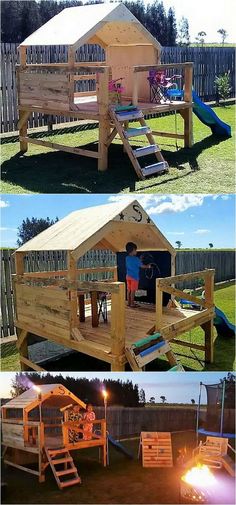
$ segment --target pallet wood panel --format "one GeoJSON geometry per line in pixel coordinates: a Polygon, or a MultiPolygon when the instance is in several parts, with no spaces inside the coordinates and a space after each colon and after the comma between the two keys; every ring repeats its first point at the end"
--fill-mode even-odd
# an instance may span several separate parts
{"type": "Polygon", "coordinates": [[[147,468],[151,468],[155,467],[158,468],[162,467],[169,468],[173,466],[172,448],[171,437],[171,432],[141,432],[140,440],[142,455],[142,463],[143,467],[147,468]]]}
{"type": "Polygon", "coordinates": [[[24,438],[24,428],[23,424],[10,424],[2,422],[2,441],[3,445],[17,448],[22,449],[25,447],[24,438]]]}

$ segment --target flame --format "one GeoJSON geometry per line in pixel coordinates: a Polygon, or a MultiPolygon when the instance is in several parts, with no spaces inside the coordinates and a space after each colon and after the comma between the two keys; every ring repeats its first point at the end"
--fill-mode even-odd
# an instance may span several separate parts
{"type": "Polygon", "coordinates": [[[108,395],[107,391],[104,389],[102,391],[103,396],[105,400],[107,399],[108,395]]]}
{"type": "Polygon", "coordinates": [[[181,480],[193,486],[204,488],[206,488],[214,485],[216,481],[215,477],[214,476],[207,465],[202,464],[198,464],[198,465],[192,468],[186,472],[186,474],[181,477],[181,480]]]}

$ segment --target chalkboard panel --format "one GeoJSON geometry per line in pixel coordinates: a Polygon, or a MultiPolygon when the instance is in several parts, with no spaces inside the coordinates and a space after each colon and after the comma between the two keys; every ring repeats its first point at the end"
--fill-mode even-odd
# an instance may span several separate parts
{"type": "MultiPolygon", "coordinates": [[[[161,277],[166,277],[171,275],[171,254],[167,251],[153,251],[145,252],[139,251],[138,256],[144,255],[144,258],[148,260],[148,262],[152,263],[153,267],[151,271],[147,270],[141,270],[140,273],[139,289],[147,291],[147,295],[139,297],[136,299],[147,303],[155,303],[156,287],[156,278],[161,277]]],[[[126,273],[125,260],[127,253],[125,252],[117,253],[118,280],[124,283],[126,278],[126,273]]],[[[166,306],[170,298],[170,295],[166,293],[163,293],[163,305],[166,306]]]]}

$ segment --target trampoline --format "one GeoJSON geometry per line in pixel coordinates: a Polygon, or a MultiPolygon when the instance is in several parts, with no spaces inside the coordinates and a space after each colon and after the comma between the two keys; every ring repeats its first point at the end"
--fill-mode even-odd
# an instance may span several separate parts
{"type": "Polygon", "coordinates": [[[211,385],[200,383],[199,399],[198,403],[196,429],[197,435],[213,436],[231,439],[235,439],[235,382],[224,380],[218,384],[213,384],[211,385]],[[202,392],[202,387],[205,387],[207,396],[207,403],[206,416],[204,422],[201,423],[200,415],[202,392]]]}

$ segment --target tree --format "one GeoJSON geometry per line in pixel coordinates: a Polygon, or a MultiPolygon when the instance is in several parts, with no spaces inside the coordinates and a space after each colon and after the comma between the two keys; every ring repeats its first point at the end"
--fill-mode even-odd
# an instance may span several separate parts
{"type": "Polygon", "coordinates": [[[201,31],[199,32],[198,33],[198,37],[197,35],[196,39],[201,45],[202,46],[203,46],[205,42],[205,38],[207,34],[206,33],[205,31],[201,31]]]}
{"type": "Polygon", "coordinates": [[[140,389],[139,396],[140,407],[141,406],[145,406],[146,402],[145,392],[144,389],[140,389]]]}
{"type": "Polygon", "coordinates": [[[209,246],[212,250],[213,246],[213,243],[209,243],[209,246]]]}
{"type": "Polygon", "coordinates": [[[151,396],[153,397],[150,397],[149,403],[151,404],[155,404],[155,397],[151,396]]]}
{"type": "Polygon", "coordinates": [[[193,404],[195,404],[195,400],[193,399],[191,399],[191,404],[195,405],[193,404]]]}
{"type": "Polygon", "coordinates": [[[18,374],[17,372],[13,380],[12,378],[11,387],[12,387],[11,392],[11,396],[14,397],[18,396],[27,390],[32,386],[32,382],[28,379],[27,374],[19,372],[18,374]]]}
{"type": "Polygon", "coordinates": [[[168,45],[170,46],[174,46],[176,45],[177,33],[177,28],[176,21],[175,12],[173,8],[169,8],[167,18],[167,35],[168,45]]]}
{"type": "Polygon", "coordinates": [[[219,33],[221,37],[222,41],[222,45],[224,45],[225,39],[227,38],[228,34],[226,30],[222,28],[217,31],[217,33],[219,33]]]}
{"type": "Polygon", "coordinates": [[[48,217],[46,219],[42,218],[36,218],[32,217],[31,219],[27,218],[26,218],[18,228],[18,232],[17,234],[18,238],[17,242],[18,246],[20,246],[40,233],[58,221],[58,217],[56,217],[54,221],[48,217]]]}
{"type": "Polygon", "coordinates": [[[163,404],[167,401],[165,396],[161,395],[163,396],[160,396],[161,399],[163,404]]]}
{"type": "Polygon", "coordinates": [[[187,18],[183,16],[180,21],[179,23],[178,32],[178,42],[180,46],[189,46],[190,42],[189,25],[187,18]]]}
{"type": "Polygon", "coordinates": [[[175,242],[179,250],[181,248],[182,244],[182,242],[178,240],[178,241],[175,242]]]}

